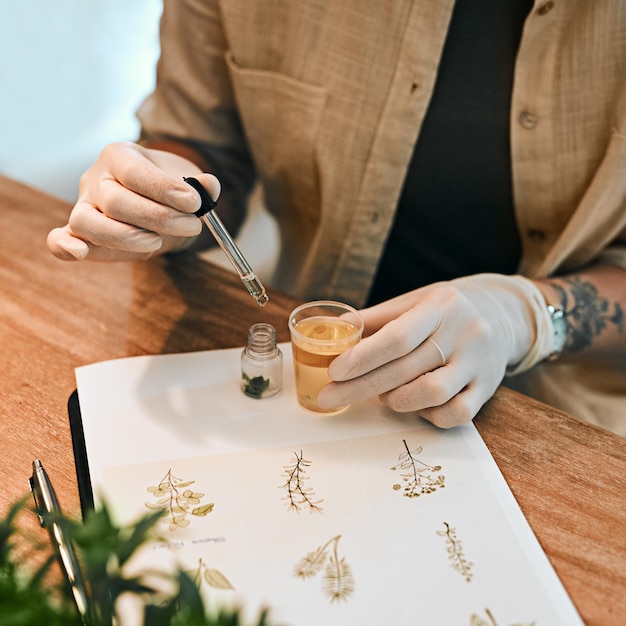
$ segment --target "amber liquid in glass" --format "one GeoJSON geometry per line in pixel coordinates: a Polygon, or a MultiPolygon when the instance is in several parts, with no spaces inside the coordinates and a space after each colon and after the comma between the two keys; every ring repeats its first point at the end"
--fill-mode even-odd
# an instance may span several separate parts
{"type": "Polygon", "coordinates": [[[321,409],[317,403],[317,397],[320,390],[331,381],[327,373],[330,363],[340,354],[360,341],[360,334],[354,325],[342,319],[329,317],[312,317],[298,322],[294,327],[296,331],[310,339],[309,341],[292,335],[292,345],[294,364],[296,389],[298,401],[303,408],[316,413],[331,414],[339,413],[348,407],[341,407],[329,409],[321,409]]]}

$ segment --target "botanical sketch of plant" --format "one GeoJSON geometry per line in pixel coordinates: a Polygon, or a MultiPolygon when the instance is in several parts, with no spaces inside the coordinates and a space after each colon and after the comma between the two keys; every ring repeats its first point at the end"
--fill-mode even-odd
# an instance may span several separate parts
{"type": "Polygon", "coordinates": [[[156,510],[164,509],[168,512],[163,521],[168,524],[171,531],[188,526],[191,521],[186,517],[190,514],[197,517],[204,517],[214,509],[214,503],[210,503],[199,506],[192,505],[198,505],[205,494],[186,489],[196,481],[186,481],[173,475],[171,467],[157,486],[150,486],[146,489],[158,500],[154,503],[146,502],[145,507],[156,510]]]}
{"type": "MultiPolygon", "coordinates": [[[[487,616],[487,619],[484,619],[480,616],[476,614],[472,614],[470,620],[470,626],[499,626],[490,610],[485,608],[485,612],[487,616]]],[[[508,626],[536,626],[534,621],[530,623],[517,623],[511,624],[508,626]]]]}
{"type": "Polygon", "coordinates": [[[316,512],[321,514],[324,510],[320,505],[324,499],[315,499],[315,494],[312,488],[304,485],[305,481],[310,480],[306,470],[311,466],[312,462],[303,458],[302,450],[299,455],[294,451],[294,458],[289,465],[283,466],[284,471],[282,475],[286,480],[279,488],[285,489],[288,494],[281,499],[286,500],[287,509],[298,513],[303,509],[308,508],[310,513],[316,512]]]}
{"type": "Polygon", "coordinates": [[[203,559],[199,557],[198,568],[194,570],[189,570],[186,572],[191,578],[199,589],[205,581],[210,587],[218,589],[234,589],[234,587],[226,577],[225,575],[215,568],[209,568],[203,560],[203,559]]]}
{"type": "Polygon", "coordinates": [[[446,538],[446,548],[452,567],[460,573],[464,577],[467,582],[471,582],[473,574],[471,570],[474,564],[466,560],[463,550],[462,544],[457,538],[455,528],[452,528],[448,523],[444,521],[445,530],[436,531],[438,535],[446,538]]]}
{"type": "MultiPolygon", "coordinates": [[[[403,480],[406,484],[403,491],[404,496],[410,498],[418,497],[423,494],[428,494],[445,487],[445,475],[434,476],[442,470],[441,465],[430,466],[416,458],[423,451],[421,446],[411,451],[408,446],[407,442],[403,439],[405,450],[398,457],[398,463],[391,468],[391,470],[399,470],[403,480]]],[[[402,485],[396,483],[393,487],[394,491],[402,489],[402,485]]]]}
{"type": "Polygon", "coordinates": [[[305,579],[312,578],[323,570],[322,583],[324,593],[329,597],[331,602],[347,601],[348,597],[354,590],[354,580],[351,568],[344,557],[339,558],[338,547],[341,535],[337,535],[320,547],[309,553],[296,564],[293,572],[294,576],[305,579]]]}

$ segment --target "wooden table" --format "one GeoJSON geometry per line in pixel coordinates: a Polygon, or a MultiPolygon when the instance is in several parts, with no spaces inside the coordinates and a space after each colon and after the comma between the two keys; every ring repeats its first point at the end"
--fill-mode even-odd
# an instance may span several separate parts
{"type": "MultiPolygon", "coordinates": [[[[75,386],[74,368],[94,362],[133,355],[168,353],[243,346],[250,325],[261,320],[276,326],[280,341],[288,341],[287,317],[295,301],[269,288],[270,303],[261,310],[246,292],[237,276],[190,256],[120,264],[70,263],[55,260],[45,247],[48,230],[65,222],[70,208],[67,203],[0,176],[0,440],[3,487],[0,493],[0,516],[20,497],[27,495],[32,460],[39,457],[48,469],[65,513],[81,515],[66,403],[75,386]]],[[[587,625],[605,626],[626,624],[626,440],[506,389],[500,389],[474,421],[533,529],[587,625]]],[[[37,528],[33,515],[19,522],[37,528]]]]}

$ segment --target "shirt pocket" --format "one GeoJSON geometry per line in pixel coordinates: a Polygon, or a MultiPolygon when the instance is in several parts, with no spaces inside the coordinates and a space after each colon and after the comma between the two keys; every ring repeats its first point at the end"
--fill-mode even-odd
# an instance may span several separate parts
{"type": "Polygon", "coordinates": [[[240,67],[229,52],[226,57],[237,105],[246,137],[265,191],[268,209],[285,224],[290,224],[292,229],[313,228],[320,221],[320,169],[316,142],[327,99],[327,92],[325,88],[300,81],[274,71],[240,67]]]}

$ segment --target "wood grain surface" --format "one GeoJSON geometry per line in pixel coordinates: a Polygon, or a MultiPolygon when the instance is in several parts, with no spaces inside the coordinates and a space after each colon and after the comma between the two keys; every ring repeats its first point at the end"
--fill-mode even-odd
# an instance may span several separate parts
{"type": "MultiPolygon", "coordinates": [[[[32,461],[39,457],[48,470],[65,513],[81,515],[66,403],[75,387],[75,367],[114,358],[147,354],[159,354],[243,346],[250,325],[263,320],[276,326],[280,341],[288,341],[287,318],[296,301],[269,288],[270,303],[261,310],[235,275],[189,255],[120,264],[72,263],[55,260],[45,245],[49,230],[66,222],[70,207],[66,202],[0,176],[0,461],[4,483],[0,495],[0,515],[4,515],[12,503],[27,494],[32,461]]],[[[474,420],[532,528],[586,624],[596,626],[626,625],[626,439],[605,431],[502,387],[474,420]]],[[[20,515],[20,523],[40,533],[34,515],[20,515]]]]}

